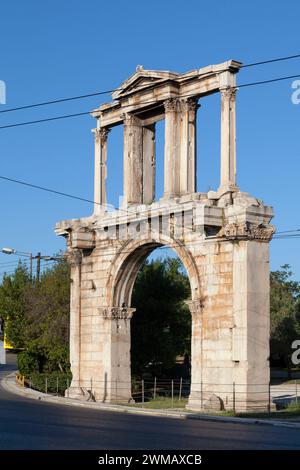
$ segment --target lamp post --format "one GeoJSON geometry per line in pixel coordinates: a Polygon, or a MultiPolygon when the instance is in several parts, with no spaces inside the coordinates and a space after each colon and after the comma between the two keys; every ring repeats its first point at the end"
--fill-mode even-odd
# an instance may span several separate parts
{"type": "Polygon", "coordinates": [[[4,247],[1,251],[5,254],[11,255],[13,254],[21,256],[29,257],[30,261],[30,278],[32,281],[33,267],[32,265],[33,259],[37,259],[36,272],[36,281],[39,282],[40,276],[41,259],[45,260],[46,261],[59,261],[63,258],[59,257],[55,257],[46,255],[41,255],[41,252],[39,252],[35,255],[32,254],[32,252],[25,252],[19,251],[10,247],[4,247]]]}
{"type": "Polygon", "coordinates": [[[33,256],[31,252],[20,252],[10,247],[5,247],[1,249],[2,253],[10,255],[14,254],[22,256],[26,256],[30,258],[30,278],[32,281],[32,272],[33,268],[32,264],[33,256]]]}

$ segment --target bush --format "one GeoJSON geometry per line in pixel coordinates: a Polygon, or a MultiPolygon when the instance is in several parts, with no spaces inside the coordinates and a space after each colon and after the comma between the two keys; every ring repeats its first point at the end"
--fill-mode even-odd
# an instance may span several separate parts
{"type": "Polygon", "coordinates": [[[69,358],[68,345],[53,347],[53,349],[48,349],[40,346],[35,342],[30,342],[26,351],[19,352],[18,357],[18,369],[23,375],[28,376],[33,373],[51,373],[56,372],[57,374],[62,373],[68,373],[70,369],[69,358]]]}
{"type": "Polygon", "coordinates": [[[38,354],[35,354],[29,351],[23,351],[18,353],[17,360],[18,370],[19,368],[20,373],[26,376],[28,376],[32,373],[40,371],[39,370],[39,358],[38,354]]]}
{"type": "Polygon", "coordinates": [[[38,374],[40,373],[34,373],[26,377],[27,381],[29,381],[32,388],[41,392],[55,394],[64,396],[66,390],[70,385],[72,378],[71,372],[65,373],[59,373],[56,372],[48,374],[44,373],[38,374]]]}

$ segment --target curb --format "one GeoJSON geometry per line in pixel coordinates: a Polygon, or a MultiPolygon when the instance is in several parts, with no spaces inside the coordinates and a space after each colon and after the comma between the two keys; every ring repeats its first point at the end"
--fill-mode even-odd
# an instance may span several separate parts
{"type": "Polygon", "coordinates": [[[90,402],[86,402],[68,398],[54,396],[26,388],[22,388],[15,383],[15,372],[4,377],[1,381],[1,385],[3,389],[9,392],[22,397],[55,404],[80,407],[83,408],[95,409],[101,411],[107,411],[132,414],[145,416],[160,417],[180,419],[188,419],[208,421],[212,421],[232,423],[257,424],[283,427],[296,428],[300,429],[300,423],[280,421],[281,420],[271,420],[251,418],[230,417],[222,416],[215,416],[184,411],[158,410],[146,410],[142,408],[127,407],[123,405],[114,405],[90,402]]]}

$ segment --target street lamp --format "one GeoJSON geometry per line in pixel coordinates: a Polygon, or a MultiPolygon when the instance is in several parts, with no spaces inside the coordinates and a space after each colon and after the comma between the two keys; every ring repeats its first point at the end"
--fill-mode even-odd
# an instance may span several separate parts
{"type": "Polygon", "coordinates": [[[14,254],[15,252],[15,250],[11,248],[6,247],[5,246],[2,250],[3,253],[8,254],[14,254]]]}
{"type": "Polygon", "coordinates": [[[32,264],[33,256],[31,252],[20,252],[10,247],[5,247],[1,249],[2,253],[10,255],[13,254],[24,256],[26,256],[30,258],[30,278],[32,281],[32,264]]]}
{"type": "Polygon", "coordinates": [[[30,278],[32,281],[32,260],[35,259],[37,260],[36,274],[36,278],[37,282],[39,281],[40,277],[40,265],[41,259],[42,259],[46,261],[59,261],[63,258],[59,257],[56,257],[44,255],[41,255],[41,252],[38,252],[35,256],[30,252],[22,252],[17,250],[10,247],[5,247],[0,251],[5,254],[11,255],[12,254],[29,257],[30,259],[30,278]]]}

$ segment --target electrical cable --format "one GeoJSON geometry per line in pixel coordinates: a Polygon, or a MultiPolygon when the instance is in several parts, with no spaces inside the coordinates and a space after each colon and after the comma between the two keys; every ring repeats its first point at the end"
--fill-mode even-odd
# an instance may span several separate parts
{"type": "MultiPolygon", "coordinates": [[[[108,90],[102,91],[89,93],[68,97],[61,98],[45,101],[39,102],[7,109],[5,110],[0,110],[0,114],[38,107],[66,102],[75,100],[84,99],[96,96],[108,94],[118,91],[122,90],[120,87],[115,89],[108,90]]],[[[242,64],[240,68],[245,68],[263,65],[281,61],[291,60],[296,58],[300,58],[300,54],[294,54],[296,55],[285,56],[252,63],[246,64],[242,64]]],[[[207,73],[204,73],[200,75],[207,75],[207,73]]]]}

